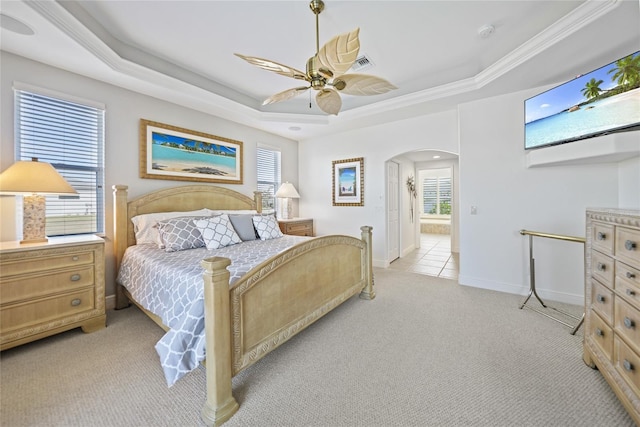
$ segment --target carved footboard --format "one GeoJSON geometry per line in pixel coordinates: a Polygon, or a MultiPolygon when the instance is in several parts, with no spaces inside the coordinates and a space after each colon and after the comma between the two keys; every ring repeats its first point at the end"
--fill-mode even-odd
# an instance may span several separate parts
{"type": "Polygon", "coordinates": [[[202,411],[204,421],[213,425],[220,425],[237,411],[238,405],[231,393],[231,378],[243,369],[249,366],[349,298],[358,293],[365,299],[374,299],[371,256],[371,227],[362,226],[362,239],[345,236],[332,236],[320,237],[298,245],[258,266],[229,288],[228,260],[224,258],[211,258],[201,262],[204,268],[207,357],[207,400],[202,411]]]}

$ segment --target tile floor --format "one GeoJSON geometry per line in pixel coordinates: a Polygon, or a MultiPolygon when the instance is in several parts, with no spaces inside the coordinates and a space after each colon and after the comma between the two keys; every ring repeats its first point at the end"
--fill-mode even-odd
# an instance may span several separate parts
{"type": "Polygon", "coordinates": [[[390,264],[389,268],[418,273],[433,276],[457,280],[459,267],[459,255],[451,252],[450,239],[450,235],[432,234],[421,234],[420,248],[394,261],[390,264]]]}

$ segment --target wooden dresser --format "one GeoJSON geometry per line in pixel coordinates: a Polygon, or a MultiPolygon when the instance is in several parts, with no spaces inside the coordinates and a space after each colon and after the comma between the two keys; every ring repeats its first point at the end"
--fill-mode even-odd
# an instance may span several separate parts
{"type": "Polygon", "coordinates": [[[304,236],[313,236],[313,219],[297,218],[292,219],[278,219],[279,226],[281,230],[284,234],[304,236]]]}
{"type": "Polygon", "coordinates": [[[52,237],[45,243],[21,244],[17,242],[0,242],[0,350],[6,349],[80,326],[84,332],[92,332],[106,326],[105,299],[104,240],[92,235],[90,236],[52,237]]]}
{"type": "Polygon", "coordinates": [[[636,423],[640,425],[640,211],[605,209],[601,210],[589,209],[586,214],[586,259],[584,360],[589,366],[598,368],[636,423]]]}

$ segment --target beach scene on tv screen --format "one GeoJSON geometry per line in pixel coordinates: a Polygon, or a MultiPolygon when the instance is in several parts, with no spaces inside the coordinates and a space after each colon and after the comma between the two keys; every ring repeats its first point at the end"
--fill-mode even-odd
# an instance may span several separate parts
{"type": "Polygon", "coordinates": [[[636,52],[589,73],[578,77],[564,84],[549,90],[525,101],[525,148],[532,148],[572,141],[630,127],[640,124],[640,52],[636,52]]]}

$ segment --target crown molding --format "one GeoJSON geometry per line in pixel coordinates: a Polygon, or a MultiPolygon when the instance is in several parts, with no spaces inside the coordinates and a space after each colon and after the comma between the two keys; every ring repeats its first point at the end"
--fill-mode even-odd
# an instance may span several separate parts
{"type": "MultiPolygon", "coordinates": [[[[383,113],[478,90],[529,60],[619,6],[622,0],[588,0],[555,23],[473,77],[392,98],[364,106],[342,111],[339,116],[330,116],[265,112],[224,97],[198,86],[140,65],[122,57],[56,1],[35,0],[24,2],[30,7],[116,73],[129,78],[128,89],[215,114],[220,117],[259,128],[261,123],[297,123],[319,125],[326,125],[338,122],[342,124],[371,115],[383,113]]],[[[104,77],[88,76],[120,85],[122,81],[108,80],[104,77]]]]}

